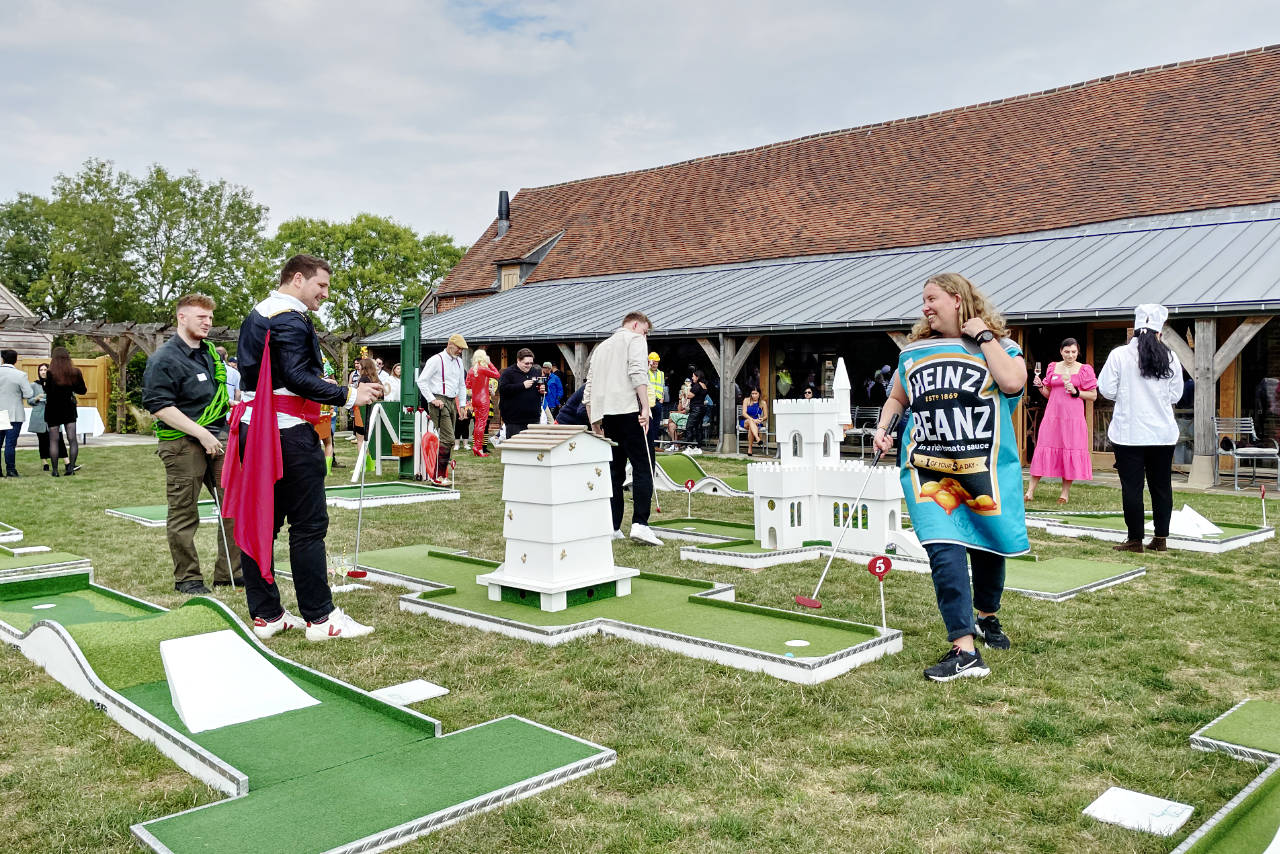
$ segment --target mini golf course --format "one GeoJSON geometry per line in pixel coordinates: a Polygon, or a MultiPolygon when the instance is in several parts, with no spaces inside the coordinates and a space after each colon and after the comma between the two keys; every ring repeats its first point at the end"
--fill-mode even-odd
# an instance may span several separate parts
{"type": "MultiPolygon", "coordinates": [[[[1071,537],[1090,537],[1115,542],[1123,542],[1127,535],[1123,514],[1118,512],[1027,512],[1026,525],[1043,529],[1050,534],[1071,537]]],[[[1275,527],[1262,527],[1231,522],[1214,522],[1223,531],[1222,535],[1198,537],[1171,534],[1167,540],[1168,548],[1213,553],[1221,553],[1273,538],[1275,534],[1275,527]]]]}
{"type": "Polygon", "coordinates": [[[58,570],[80,570],[89,568],[90,562],[85,558],[71,553],[55,551],[39,547],[27,549],[14,549],[0,548],[0,583],[8,578],[22,576],[35,572],[48,572],[58,570]]]}
{"type": "Polygon", "coordinates": [[[150,850],[169,852],[235,852],[257,850],[264,839],[287,839],[285,850],[302,852],[383,850],[475,813],[488,810],[615,762],[613,751],[511,715],[442,737],[437,720],[379,700],[370,694],[273,654],[226,608],[211,598],[195,597],[173,612],[93,584],[89,570],[69,573],[29,573],[0,582],[0,635],[75,693],[89,700],[128,730],[153,744],[187,771],[232,798],[132,827],[135,837],[150,850]],[[188,731],[174,705],[160,643],[230,629],[250,654],[266,660],[278,678],[289,681],[316,702],[307,707],[198,732],[188,731]]]}
{"type": "Polygon", "coordinates": [[[1276,850],[1268,846],[1280,846],[1280,704],[1246,699],[1191,737],[1192,747],[1204,750],[1221,750],[1243,760],[1270,763],[1265,770],[1234,798],[1192,834],[1175,850],[1174,854],[1262,854],[1276,850]]]}
{"type": "Polygon", "coordinates": [[[400,598],[400,609],[552,646],[595,633],[609,634],[687,655],[806,684],[824,681],[866,662],[902,650],[901,632],[808,614],[735,602],[733,586],[641,572],[632,582],[632,594],[620,597],[605,595],[553,614],[519,601],[489,601],[486,587],[476,583],[476,576],[497,569],[498,562],[436,551],[425,546],[412,546],[361,553],[358,568],[369,572],[368,578],[419,590],[400,598]]]}
{"type": "Polygon", "coordinates": [[[749,497],[748,477],[744,474],[719,477],[710,475],[689,455],[682,453],[660,454],[654,459],[657,465],[655,487],[667,491],[686,492],[685,483],[690,480],[694,481],[693,492],[698,493],[739,497],[749,497]]]}
{"type": "Polygon", "coordinates": [[[1123,564],[1067,557],[1039,558],[1033,554],[1007,559],[1005,590],[1034,598],[1057,602],[1064,601],[1082,593],[1098,590],[1138,578],[1146,573],[1145,567],[1131,567],[1123,564]]]}
{"type": "MultiPolygon", "coordinates": [[[[384,482],[368,483],[364,486],[363,506],[367,508],[392,504],[409,504],[429,501],[458,500],[461,494],[455,489],[407,481],[384,482]]],[[[129,507],[110,508],[105,511],[108,515],[124,518],[148,527],[164,527],[167,515],[167,505],[149,505],[129,507]]],[[[356,509],[361,505],[359,485],[326,486],[326,505],[343,509],[356,509]]],[[[216,517],[216,510],[213,499],[199,501],[200,522],[213,522],[216,517]]]]}
{"type": "Polygon", "coordinates": [[[18,541],[23,538],[23,534],[22,530],[1,522],[0,523],[0,543],[18,541]]]}

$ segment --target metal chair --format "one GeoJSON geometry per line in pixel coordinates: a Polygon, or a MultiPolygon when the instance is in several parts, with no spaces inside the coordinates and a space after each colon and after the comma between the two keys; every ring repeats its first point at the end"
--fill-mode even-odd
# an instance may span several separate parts
{"type": "MultiPolygon", "coordinates": [[[[1265,441],[1270,444],[1260,443],[1257,436],[1254,422],[1251,417],[1213,417],[1213,423],[1215,434],[1220,437],[1216,461],[1219,464],[1222,457],[1230,457],[1233,461],[1234,489],[1239,490],[1239,473],[1242,461],[1251,464],[1251,484],[1256,482],[1258,461],[1273,460],[1280,469],[1280,444],[1273,439],[1265,441]],[[1249,444],[1240,444],[1247,438],[1249,444]]],[[[1215,483],[1219,479],[1215,471],[1215,483]]]]}
{"type": "Polygon", "coordinates": [[[860,438],[860,456],[865,456],[865,447],[868,440],[874,436],[881,409],[876,406],[854,406],[851,410],[851,428],[844,432],[847,437],[856,436],[860,438]]]}

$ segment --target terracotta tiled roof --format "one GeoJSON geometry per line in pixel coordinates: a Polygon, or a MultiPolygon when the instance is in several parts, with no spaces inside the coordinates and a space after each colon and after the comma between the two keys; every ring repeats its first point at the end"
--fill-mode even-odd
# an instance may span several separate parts
{"type": "Polygon", "coordinates": [[[530,275],[529,282],[917,245],[1036,231],[1131,217],[1280,200],[1280,44],[1271,47],[1123,73],[1042,92],[638,171],[519,191],[511,200],[511,230],[497,242],[495,220],[441,285],[441,298],[490,290],[496,277],[495,261],[518,257],[561,229],[566,233],[530,275]]]}

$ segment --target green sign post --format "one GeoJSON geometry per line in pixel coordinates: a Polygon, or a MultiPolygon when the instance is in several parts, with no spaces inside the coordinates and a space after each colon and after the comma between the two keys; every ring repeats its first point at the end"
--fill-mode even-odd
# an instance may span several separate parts
{"type": "MultiPolygon", "coordinates": [[[[418,408],[420,397],[416,381],[420,369],[421,355],[420,333],[421,315],[417,305],[401,309],[401,341],[400,345],[401,381],[399,431],[399,442],[411,444],[415,442],[414,427],[416,419],[413,414],[405,415],[405,409],[414,414],[418,408]]],[[[401,479],[413,480],[415,476],[413,465],[414,457],[401,457],[399,475],[401,479]]]]}

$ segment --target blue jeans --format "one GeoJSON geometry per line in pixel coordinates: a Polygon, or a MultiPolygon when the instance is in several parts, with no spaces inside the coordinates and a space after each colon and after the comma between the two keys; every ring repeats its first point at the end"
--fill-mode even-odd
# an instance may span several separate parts
{"type": "Polygon", "coordinates": [[[975,634],[974,609],[989,613],[998,612],[1005,581],[1005,556],[975,549],[967,549],[972,568],[972,589],[966,562],[966,547],[950,543],[932,543],[924,545],[929,556],[938,607],[945,624],[949,641],[975,634]]]}
{"type": "Polygon", "coordinates": [[[6,431],[0,431],[0,439],[3,439],[4,453],[4,463],[7,471],[11,472],[16,471],[15,458],[17,440],[22,428],[23,422],[20,421],[16,422],[12,422],[12,426],[6,431]]]}

